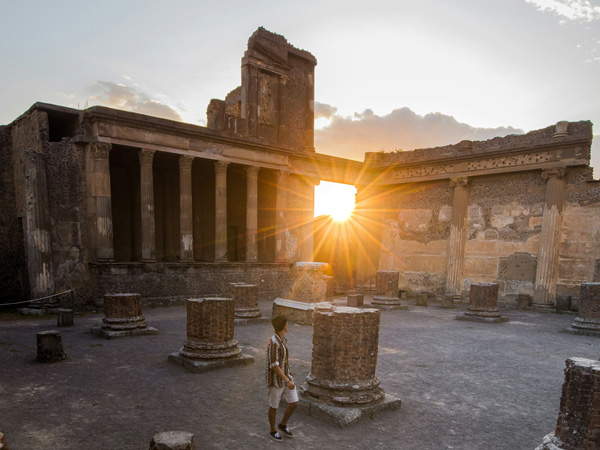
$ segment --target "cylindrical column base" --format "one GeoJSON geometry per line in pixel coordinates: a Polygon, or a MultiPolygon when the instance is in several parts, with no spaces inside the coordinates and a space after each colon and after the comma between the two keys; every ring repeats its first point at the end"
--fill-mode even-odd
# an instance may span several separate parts
{"type": "Polygon", "coordinates": [[[346,307],[337,307],[326,309],[316,309],[315,315],[311,372],[302,388],[303,394],[311,400],[337,406],[355,406],[375,403],[384,399],[385,394],[375,373],[377,360],[380,311],[375,309],[361,309],[346,307]]]}
{"type": "Polygon", "coordinates": [[[399,291],[398,292],[399,273],[396,271],[378,271],[376,277],[376,294],[373,298],[372,303],[373,305],[396,306],[401,305],[401,303],[398,295],[399,291]]]}
{"type": "Polygon", "coordinates": [[[466,312],[462,315],[456,317],[456,319],[495,323],[508,321],[508,319],[502,317],[497,307],[499,287],[497,283],[477,283],[471,285],[470,292],[470,303],[466,312]]]}
{"type": "Polygon", "coordinates": [[[180,351],[181,355],[190,359],[205,360],[223,359],[236,357],[241,354],[241,350],[238,346],[238,342],[234,338],[234,301],[230,298],[202,298],[198,299],[187,299],[187,338],[180,351]]]}
{"type": "Polygon", "coordinates": [[[234,314],[236,318],[256,318],[261,317],[261,315],[258,304],[258,286],[253,284],[230,283],[229,294],[234,299],[235,310],[234,314]]]}
{"type": "Polygon", "coordinates": [[[122,294],[106,294],[104,297],[104,307],[105,317],[103,320],[102,328],[106,330],[119,331],[134,330],[148,327],[142,314],[141,295],[134,293],[124,293],[122,294]]]}
{"type": "Polygon", "coordinates": [[[572,324],[567,330],[574,333],[587,335],[600,336],[600,283],[581,283],[579,302],[579,314],[572,324]]]}

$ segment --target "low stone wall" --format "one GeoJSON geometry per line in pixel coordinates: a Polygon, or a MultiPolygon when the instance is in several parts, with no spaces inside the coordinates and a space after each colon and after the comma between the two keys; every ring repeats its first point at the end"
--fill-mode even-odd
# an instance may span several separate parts
{"type": "Polygon", "coordinates": [[[230,263],[226,264],[200,263],[118,263],[90,264],[90,271],[96,284],[97,300],[100,304],[105,293],[116,292],[136,292],[141,295],[144,304],[183,304],[187,298],[193,297],[225,295],[228,291],[229,283],[240,282],[258,285],[259,300],[273,300],[289,289],[291,284],[289,264],[262,264],[250,265],[230,263]]]}

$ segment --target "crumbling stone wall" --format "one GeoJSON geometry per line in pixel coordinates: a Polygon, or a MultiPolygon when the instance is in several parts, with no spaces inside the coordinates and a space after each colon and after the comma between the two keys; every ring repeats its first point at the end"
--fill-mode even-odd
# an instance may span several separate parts
{"type": "Polygon", "coordinates": [[[11,129],[7,126],[0,126],[0,190],[1,194],[0,199],[0,236],[3,236],[0,240],[0,281],[0,303],[10,303],[20,301],[29,297],[28,276],[23,243],[24,239],[21,218],[17,214],[16,195],[13,168],[13,155],[11,129]]]}

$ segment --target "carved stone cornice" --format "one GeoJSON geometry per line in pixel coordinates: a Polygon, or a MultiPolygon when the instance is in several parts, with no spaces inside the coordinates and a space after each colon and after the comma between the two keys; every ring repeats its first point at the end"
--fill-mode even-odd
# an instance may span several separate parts
{"type": "Polygon", "coordinates": [[[139,161],[140,165],[146,166],[150,165],[151,166],[153,162],[153,158],[154,154],[156,151],[155,150],[145,149],[140,149],[138,156],[139,156],[139,161]]]}
{"type": "Polygon", "coordinates": [[[554,168],[542,171],[541,175],[542,179],[547,180],[551,178],[563,178],[566,174],[566,168],[564,167],[556,167],[554,168]]]}
{"type": "Polygon", "coordinates": [[[192,165],[194,158],[193,156],[185,155],[180,155],[179,160],[179,164],[180,170],[191,170],[192,165]]]}
{"type": "Polygon", "coordinates": [[[229,162],[223,161],[216,161],[215,164],[215,171],[216,175],[226,175],[227,171],[227,167],[229,164],[229,162]]]}
{"type": "Polygon", "coordinates": [[[245,169],[247,174],[247,178],[250,179],[255,179],[258,177],[258,173],[260,169],[259,167],[255,166],[246,166],[245,169]]]}
{"type": "Polygon", "coordinates": [[[468,183],[468,177],[457,177],[449,179],[451,180],[449,184],[451,188],[458,186],[465,187],[468,183]]]}
{"type": "Polygon", "coordinates": [[[91,143],[90,144],[90,148],[93,154],[94,158],[99,159],[109,159],[109,153],[112,147],[112,144],[104,142],[96,141],[91,143]]]}

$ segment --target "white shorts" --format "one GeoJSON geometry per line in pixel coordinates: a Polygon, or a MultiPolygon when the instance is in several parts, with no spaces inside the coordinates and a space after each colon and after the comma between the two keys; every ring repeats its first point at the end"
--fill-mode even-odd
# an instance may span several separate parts
{"type": "Polygon", "coordinates": [[[284,387],[269,387],[268,392],[269,407],[276,409],[279,407],[281,398],[284,398],[287,402],[289,404],[298,402],[298,396],[296,388],[291,389],[284,387]]]}

